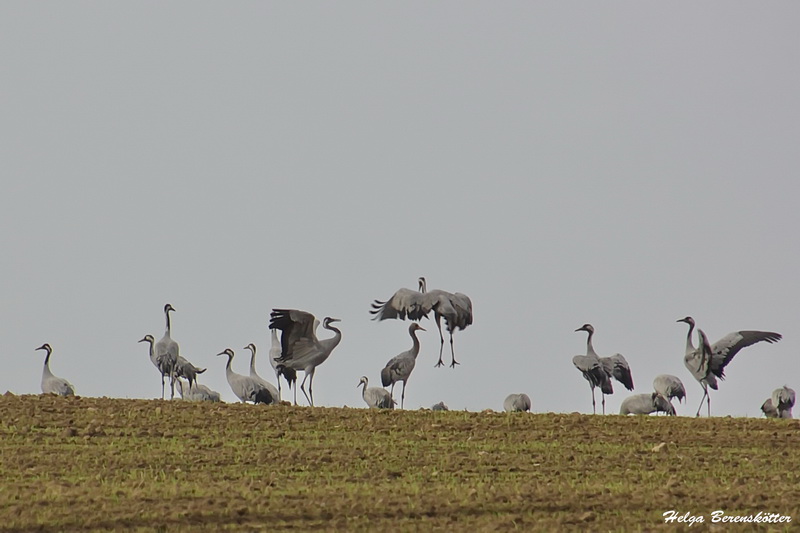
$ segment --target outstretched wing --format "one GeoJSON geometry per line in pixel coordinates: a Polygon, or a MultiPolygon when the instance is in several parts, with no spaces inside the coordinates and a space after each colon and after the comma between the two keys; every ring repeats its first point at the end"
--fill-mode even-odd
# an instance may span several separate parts
{"type": "Polygon", "coordinates": [[[314,333],[314,315],[305,311],[282,309],[272,309],[269,329],[278,329],[282,331],[281,340],[281,355],[278,359],[279,363],[300,357],[316,345],[316,337],[314,333]]]}
{"type": "Polygon", "coordinates": [[[773,332],[755,331],[747,331],[739,331],[730,333],[715,343],[711,347],[710,370],[719,378],[724,379],[724,369],[741,349],[762,341],[773,343],[781,340],[782,335],[773,332]]]}
{"type": "Polygon", "coordinates": [[[370,314],[374,315],[372,320],[398,319],[405,320],[407,316],[411,320],[417,321],[427,316],[431,309],[428,299],[423,293],[405,288],[401,288],[393,294],[391,298],[385,301],[375,300],[371,305],[370,314]]]}

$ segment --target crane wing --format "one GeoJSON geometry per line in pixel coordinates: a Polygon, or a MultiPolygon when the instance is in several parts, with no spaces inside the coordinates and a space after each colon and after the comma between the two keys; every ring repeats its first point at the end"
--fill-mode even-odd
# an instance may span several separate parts
{"type": "Polygon", "coordinates": [[[471,300],[465,295],[461,293],[456,293],[451,296],[451,302],[456,312],[456,323],[452,325],[461,330],[465,329],[469,325],[471,325],[473,321],[472,306],[471,300]]]}
{"type": "Polygon", "coordinates": [[[283,362],[297,358],[306,353],[316,344],[316,337],[314,331],[315,317],[310,313],[297,310],[273,309],[270,320],[269,329],[281,329],[281,355],[278,361],[283,362]]]}
{"type": "Polygon", "coordinates": [[[741,349],[762,341],[773,343],[781,340],[782,335],[773,332],[755,331],[744,330],[730,333],[715,343],[711,347],[711,351],[710,370],[719,378],[724,379],[724,369],[741,349]]]}
{"type": "Polygon", "coordinates": [[[609,357],[601,358],[601,361],[607,374],[613,377],[625,386],[627,390],[632,391],[634,388],[631,371],[629,366],[623,355],[618,353],[609,357]]]}
{"type": "Polygon", "coordinates": [[[370,314],[374,315],[373,320],[398,319],[405,320],[407,316],[411,320],[417,321],[424,317],[430,312],[432,305],[423,293],[405,288],[401,288],[393,294],[391,298],[385,301],[375,300],[371,305],[370,314]]]}

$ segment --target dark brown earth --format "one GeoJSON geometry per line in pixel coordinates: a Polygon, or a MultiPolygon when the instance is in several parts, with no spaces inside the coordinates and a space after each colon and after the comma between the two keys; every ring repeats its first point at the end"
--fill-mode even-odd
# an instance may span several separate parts
{"type": "MultiPolygon", "coordinates": [[[[770,530],[789,531],[800,518],[800,422],[793,420],[595,416],[572,414],[547,414],[405,411],[196,403],[175,401],[4,395],[0,400],[0,531],[126,530],[348,530],[544,531],[569,529],[601,531],[707,530],[712,511],[723,510],[728,514],[778,513],[793,517],[791,524],[771,524],[770,530]],[[662,513],[669,510],[704,516],[705,525],[664,524],[662,513]]],[[[723,530],[749,531],[754,525],[730,525],[723,530]]]]}

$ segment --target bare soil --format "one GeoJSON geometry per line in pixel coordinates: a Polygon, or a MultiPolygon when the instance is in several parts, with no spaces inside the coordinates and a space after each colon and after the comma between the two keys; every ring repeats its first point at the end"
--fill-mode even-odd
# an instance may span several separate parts
{"type": "MultiPolygon", "coordinates": [[[[708,530],[711,511],[724,510],[726,514],[778,513],[792,517],[792,522],[761,527],[776,531],[791,531],[800,519],[800,421],[728,418],[637,417],[479,412],[379,411],[362,409],[196,403],[175,401],[4,395],[0,397],[0,531],[130,530],[205,531],[347,530],[550,531],[569,529],[592,531],[708,530]],[[705,524],[665,524],[661,514],[669,510],[705,516],[705,524]]],[[[749,531],[755,526],[741,523],[723,529],[749,531]]]]}

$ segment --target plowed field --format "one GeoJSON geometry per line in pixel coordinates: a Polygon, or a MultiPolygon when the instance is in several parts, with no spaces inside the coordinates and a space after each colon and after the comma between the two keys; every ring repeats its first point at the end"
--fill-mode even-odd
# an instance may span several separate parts
{"type": "MultiPolygon", "coordinates": [[[[687,524],[665,524],[661,514],[669,510],[703,516],[706,523],[692,526],[691,531],[708,530],[712,511],[722,510],[728,515],[754,515],[759,512],[792,516],[792,522],[767,526],[774,531],[792,530],[800,516],[800,424],[795,420],[594,416],[574,414],[512,414],[485,412],[378,411],[362,409],[194,403],[174,401],[5,395],[0,397],[0,531],[127,530],[347,530],[445,530],[449,531],[562,530],[631,531],[661,529],[687,529],[687,524]]],[[[724,529],[747,531],[755,526],[741,523],[724,529]]]]}

